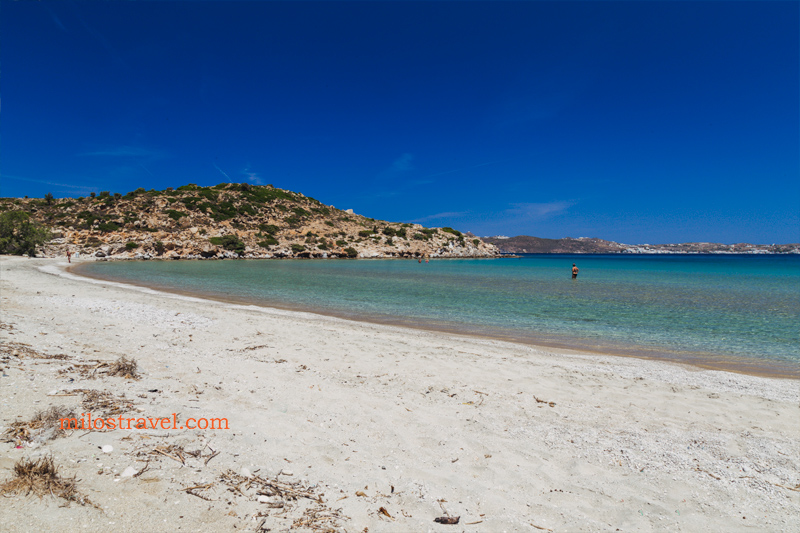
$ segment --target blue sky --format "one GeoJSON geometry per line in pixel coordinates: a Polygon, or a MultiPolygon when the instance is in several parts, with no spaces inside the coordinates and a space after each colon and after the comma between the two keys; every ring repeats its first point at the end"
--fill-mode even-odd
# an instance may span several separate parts
{"type": "Polygon", "coordinates": [[[78,196],[101,190],[124,193],[139,187],[160,189],[189,183],[212,185],[226,181],[274,184],[374,218],[452,227],[482,235],[591,236],[632,243],[696,241],[800,242],[800,2],[105,2],[0,0],[0,196],[78,196]]]}

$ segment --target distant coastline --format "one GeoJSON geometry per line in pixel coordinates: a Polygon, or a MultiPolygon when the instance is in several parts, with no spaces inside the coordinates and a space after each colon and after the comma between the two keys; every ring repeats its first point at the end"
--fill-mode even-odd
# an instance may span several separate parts
{"type": "Polygon", "coordinates": [[[514,237],[496,236],[482,238],[483,242],[495,245],[502,254],[532,253],[557,254],[800,254],[800,243],[776,244],[767,245],[746,243],[728,244],[699,242],[671,244],[626,244],[595,238],[574,238],[548,239],[523,235],[514,237]]]}

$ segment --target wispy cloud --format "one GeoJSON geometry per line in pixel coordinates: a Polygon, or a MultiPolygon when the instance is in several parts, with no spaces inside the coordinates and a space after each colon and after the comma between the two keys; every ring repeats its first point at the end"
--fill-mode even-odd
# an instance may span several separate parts
{"type": "Polygon", "coordinates": [[[414,169],[412,162],[414,158],[413,154],[408,153],[404,153],[397,159],[393,163],[391,169],[392,171],[397,173],[406,172],[414,169]]]}
{"type": "Polygon", "coordinates": [[[232,181],[229,175],[223,171],[220,167],[215,164],[212,165],[230,182],[232,181]]]}
{"type": "Polygon", "coordinates": [[[60,29],[66,32],[67,31],[65,27],[62,23],[60,19],[56,16],[55,12],[49,7],[45,6],[54,22],[60,29]]]}
{"type": "Polygon", "coordinates": [[[71,191],[74,193],[81,193],[85,194],[97,189],[95,187],[84,185],[79,185],[56,182],[48,180],[36,179],[13,175],[4,174],[3,179],[43,184],[52,186],[65,191],[71,191]]]}
{"type": "Polygon", "coordinates": [[[86,152],[77,155],[82,156],[119,157],[150,158],[159,158],[163,157],[163,153],[155,150],[132,146],[121,146],[102,150],[86,152]]]}
{"type": "Polygon", "coordinates": [[[263,181],[260,176],[256,172],[252,172],[248,166],[242,172],[245,176],[248,181],[256,185],[262,185],[263,181]]]}
{"type": "Polygon", "coordinates": [[[406,174],[416,169],[413,164],[414,157],[413,154],[408,153],[404,153],[392,162],[389,167],[379,173],[376,177],[376,182],[392,180],[401,175],[406,174]]]}
{"type": "Polygon", "coordinates": [[[547,218],[564,212],[577,203],[576,201],[571,200],[567,201],[558,201],[543,203],[512,203],[510,208],[503,211],[506,216],[518,219],[533,220],[547,218]]]}
{"type": "Polygon", "coordinates": [[[511,159],[503,159],[505,160],[500,160],[483,163],[471,166],[454,169],[436,173],[426,176],[426,178],[431,178],[463,171],[470,170],[503,162],[510,160],[511,159]]]}
{"type": "Polygon", "coordinates": [[[460,212],[444,212],[426,216],[412,220],[411,222],[418,223],[420,224],[428,221],[447,218],[456,218],[465,216],[469,214],[469,211],[462,211],[460,212]]]}

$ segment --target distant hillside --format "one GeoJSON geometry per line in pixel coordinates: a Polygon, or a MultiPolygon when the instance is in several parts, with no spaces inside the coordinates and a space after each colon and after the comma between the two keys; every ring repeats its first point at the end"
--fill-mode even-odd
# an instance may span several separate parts
{"type": "Polygon", "coordinates": [[[495,245],[502,253],[550,253],[583,254],[636,253],[645,254],[682,253],[800,253],[800,243],[784,244],[761,245],[745,243],[732,244],[706,243],[689,243],[650,245],[651,244],[631,245],[593,238],[577,238],[546,239],[529,236],[517,236],[509,238],[483,237],[483,241],[495,245]]]}
{"type": "Polygon", "coordinates": [[[451,228],[425,228],[419,224],[395,223],[368,218],[329,206],[302,194],[267,186],[225,183],[212,187],[201,187],[191,184],[162,191],[138,189],[125,195],[102,192],[97,196],[59,199],[0,199],[0,212],[18,210],[28,212],[35,220],[51,229],[54,239],[43,247],[43,256],[63,255],[67,250],[100,257],[129,258],[320,257],[486,257],[498,255],[497,248],[474,237],[468,237],[451,228]]]}

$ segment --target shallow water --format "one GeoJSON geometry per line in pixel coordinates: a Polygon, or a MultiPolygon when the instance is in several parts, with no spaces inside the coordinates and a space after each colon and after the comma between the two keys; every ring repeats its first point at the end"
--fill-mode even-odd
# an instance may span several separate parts
{"type": "Polygon", "coordinates": [[[433,260],[427,264],[409,260],[305,260],[97,262],[80,266],[79,273],[218,298],[315,311],[354,318],[493,336],[545,344],[681,360],[711,366],[771,369],[771,373],[796,374],[800,365],[800,256],[665,255],[649,256],[526,255],[518,259],[433,260]],[[578,280],[571,280],[570,271],[573,261],[581,268],[578,280]]]}

